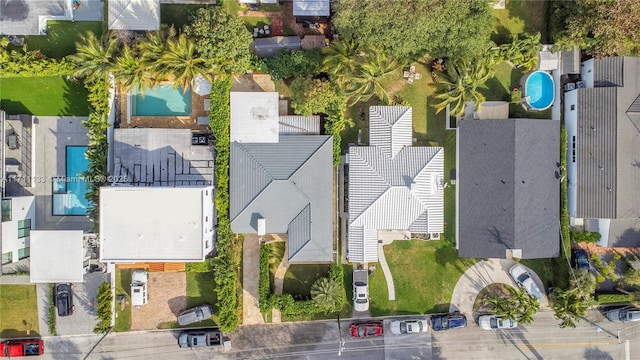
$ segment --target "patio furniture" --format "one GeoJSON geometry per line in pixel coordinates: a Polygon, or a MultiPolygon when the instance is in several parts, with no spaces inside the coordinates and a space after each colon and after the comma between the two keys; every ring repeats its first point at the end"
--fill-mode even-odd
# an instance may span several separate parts
{"type": "Polygon", "coordinates": [[[418,80],[422,78],[422,74],[418,73],[415,73],[414,77],[417,81],[418,80]]]}
{"type": "Polygon", "coordinates": [[[254,28],[254,33],[257,33],[260,29],[261,28],[256,28],[258,27],[254,28]]]}
{"type": "Polygon", "coordinates": [[[414,79],[411,77],[407,79],[407,82],[410,84],[412,84],[414,79]]]}
{"type": "Polygon", "coordinates": [[[268,30],[269,29],[269,25],[264,25],[264,30],[268,30]]]}
{"type": "Polygon", "coordinates": [[[416,67],[412,65],[411,67],[410,65],[410,73],[415,73],[416,68],[414,68],[416,67]]]}
{"type": "Polygon", "coordinates": [[[408,71],[404,71],[403,73],[403,77],[406,78],[408,78],[410,76],[410,72],[408,71]]]}
{"type": "Polygon", "coordinates": [[[265,31],[265,35],[269,35],[270,34],[270,30],[265,30],[264,33],[265,31]]]}
{"type": "Polygon", "coordinates": [[[260,29],[257,31],[261,34],[264,34],[264,29],[260,29]]]}

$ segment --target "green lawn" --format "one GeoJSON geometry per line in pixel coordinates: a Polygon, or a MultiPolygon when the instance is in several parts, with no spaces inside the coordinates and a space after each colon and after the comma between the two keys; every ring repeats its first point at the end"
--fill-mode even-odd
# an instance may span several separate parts
{"type": "Polygon", "coordinates": [[[25,43],[29,50],[39,50],[48,57],[59,58],[76,53],[76,48],[75,43],[80,41],[80,36],[90,31],[97,35],[98,37],[102,35],[102,22],[82,21],[73,22],[69,21],[48,21],[48,31],[46,36],[39,35],[29,36],[25,36],[25,43]]]}
{"type": "Polygon", "coordinates": [[[88,93],[82,82],[75,82],[67,80],[60,76],[51,76],[49,77],[8,77],[0,78],[0,107],[10,114],[30,114],[44,116],[88,116],[90,109],[87,99],[88,93]]]}
{"type": "Polygon", "coordinates": [[[131,296],[130,292],[131,278],[131,269],[116,269],[116,307],[116,313],[115,326],[114,330],[117,332],[123,332],[130,331],[131,327],[131,296]],[[118,299],[118,295],[125,295],[126,299],[126,303],[123,309],[118,299]]]}
{"type": "Polygon", "coordinates": [[[39,336],[39,328],[36,289],[36,285],[0,285],[0,338],[5,338],[22,337],[27,336],[27,330],[31,330],[29,336],[39,336]]]}
{"type": "Polygon", "coordinates": [[[192,273],[186,273],[186,279],[187,307],[189,308],[204,304],[212,305],[214,314],[211,319],[197,323],[197,326],[213,326],[219,323],[219,320],[217,315],[219,312],[216,306],[217,299],[215,289],[214,277],[212,272],[200,273],[190,272],[192,273]]]}
{"type": "Polygon", "coordinates": [[[458,259],[457,250],[446,241],[402,240],[384,246],[385,256],[393,276],[395,287],[396,301],[388,301],[388,292],[383,272],[379,266],[370,277],[370,294],[371,300],[370,311],[373,316],[411,314],[421,314],[448,311],[453,288],[464,271],[475,263],[475,259],[458,259]]]}
{"type": "Polygon", "coordinates": [[[271,255],[269,259],[269,268],[271,289],[272,293],[274,290],[274,279],[275,273],[282,260],[285,255],[285,242],[275,242],[267,245],[271,248],[271,255]]]}
{"type": "Polygon", "coordinates": [[[501,10],[491,10],[496,20],[493,27],[492,40],[497,43],[504,43],[509,42],[511,38],[511,34],[519,34],[524,32],[532,34],[539,32],[541,33],[541,39],[544,44],[547,40],[547,1],[535,1],[507,0],[505,9],[501,10]]]}
{"type": "Polygon", "coordinates": [[[271,25],[272,22],[270,17],[241,17],[241,18],[244,22],[249,32],[253,33],[254,28],[263,28],[265,24],[266,25],[271,25]]]}
{"type": "Polygon", "coordinates": [[[161,23],[169,26],[173,25],[176,30],[181,30],[186,23],[187,25],[190,21],[190,15],[195,14],[198,9],[201,8],[207,7],[207,5],[195,4],[161,4],[161,23]]]}
{"type": "Polygon", "coordinates": [[[296,299],[305,299],[310,298],[310,291],[312,285],[317,279],[328,276],[329,268],[329,264],[308,264],[302,265],[297,264],[293,265],[290,265],[287,272],[286,271],[283,287],[283,292],[291,294],[296,299]]]}

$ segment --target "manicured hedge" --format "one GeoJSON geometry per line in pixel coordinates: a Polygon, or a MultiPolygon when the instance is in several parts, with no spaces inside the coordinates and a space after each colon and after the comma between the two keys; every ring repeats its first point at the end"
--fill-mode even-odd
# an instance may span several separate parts
{"type": "Polygon", "coordinates": [[[628,303],[633,301],[633,295],[624,294],[622,293],[608,293],[604,294],[600,293],[600,294],[597,293],[595,297],[595,303],[601,305],[607,304],[624,303],[628,303]]]}
{"type": "Polygon", "coordinates": [[[11,50],[7,50],[0,45],[0,76],[5,77],[51,76],[64,75],[71,76],[75,69],[75,64],[66,58],[58,59],[48,58],[38,51],[11,50]]]}
{"type": "Polygon", "coordinates": [[[571,241],[574,242],[582,242],[595,243],[599,241],[601,237],[601,234],[597,232],[579,231],[571,230],[570,233],[571,241]]]}
{"type": "Polygon", "coordinates": [[[108,282],[104,282],[98,287],[97,302],[97,314],[98,322],[94,329],[94,333],[99,334],[104,334],[108,333],[111,329],[112,309],[112,304],[113,300],[111,288],[108,282]]]}
{"type": "Polygon", "coordinates": [[[54,304],[54,284],[49,284],[49,290],[48,294],[49,298],[49,302],[47,319],[48,331],[50,335],[55,336],[57,335],[56,320],[56,312],[54,304]]]}

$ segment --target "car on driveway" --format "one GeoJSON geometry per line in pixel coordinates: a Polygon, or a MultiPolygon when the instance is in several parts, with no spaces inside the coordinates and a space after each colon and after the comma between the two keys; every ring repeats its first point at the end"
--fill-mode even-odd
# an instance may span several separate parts
{"type": "Polygon", "coordinates": [[[373,321],[371,322],[353,323],[350,328],[350,333],[352,337],[360,338],[382,336],[383,334],[383,323],[380,321],[373,321]]]}
{"type": "Polygon", "coordinates": [[[586,269],[588,270],[590,268],[589,263],[589,258],[588,254],[585,250],[581,249],[572,249],[571,252],[571,260],[572,266],[576,269],[586,269]]]}
{"type": "Polygon", "coordinates": [[[525,289],[530,296],[536,297],[540,301],[542,301],[544,296],[543,295],[539,288],[535,283],[531,275],[522,264],[517,264],[510,268],[509,273],[517,285],[525,289]]]}
{"type": "Polygon", "coordinates": [[[55,301],[55,305],[57,309],[58,316],[64,317],[65,316],[69,316],[73,314],[74,307],[73,300],[73,292],[71,284],[65,284],[59,284],[55,285],[55,295],[54,293],[55,301]]]}
{"type": "Polygon", "coordinates": [[[438,331],[454,329],[463,328],[467,326],[467,321],[466,316],[458,313],[449,313],[451,314],[436,315],[432,315],[430,319],[431,327],[434,331],[438,331]]]}
{"type": "Polygon", "coordinates": [[[368,270],[355,270],[353,273],[353,292],[354,310],[360,312],[364,312],[369,310],[369,304],[368,281],[368,270]]]}
{"type": "Polygon", "coordinates": [[[606,314],[607,319],[613,322],[631,322],[640,321],[640,309],[636,308],[632,306],[626,306],[628,307],[616,308],[618,309],[609,310],[606,314]]]}
{"type": "Polygon", "coordinates": [[[400,335],[401,334],[410,334],[417,333],[428,332],[429,328],[428,325],[428,321],[423,319],[409,319],[405,320],[394,320],[390,322],[390,330],[392,334],[400,335]]]}
{"type": "Polygon", "coordinates": [[[212,316],[213,311],[211,306],[207,304],[186,310],[177,316],[178,324],[182,326],[191,324],[202,321],[208,319],[212,316]]]}
{"type": "Polygon", "coordinates": [[[481,315],[478,320],[479,327],[486,330],[509,329],[515,328],[519,327],[517,321],[503,318],[502,316],[494,315],[481,315]]]}

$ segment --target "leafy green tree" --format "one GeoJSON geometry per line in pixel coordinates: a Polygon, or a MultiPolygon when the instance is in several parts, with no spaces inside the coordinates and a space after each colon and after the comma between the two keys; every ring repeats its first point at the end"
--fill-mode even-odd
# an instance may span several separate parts
{"type": "Polygon", "coordinates": [[[470,59],[462,58],[451,61],[447,65],[445,71],[434,71],[435,77],[436,93],[435,98],[442,100],[434,105],[438,113],[447,107],[447,105],[451,105],[451,114],[455,116],[463,115],[466,102],[473,102],[478,111],[486,98],[476,89],[493,76],[493,69],[491,68],[489,59],[485,58],[478,58],[470,59]]]}
{"type": "Polygon", "coordinates": [[[359,44],[353,40],[345,39],[340,39],[332,42],[328,48],[322,49],[325,56],[323,62],[323,70],[327,73],[335,76],[336,78],[341,79],[341,75],[346,74],[351,74],[355,72],[358,62],[358,57],[361,51],[359,44]]]}
{"type": "Polygon", "coordinates": [[[636,269],[635,268],[630,266],[625,272],[624,275],[624,282],[629,285],[638,286],[640,286],[640,270],[636,269]]]}
{"type": "Polygon", "coordinates": [[[349,39],[356,39],[362,44],[371,44],[382,47],[395,58],[400,60],[415,60],[424,56],[455,58],[465,56],[479,56],[487,49],[494,19],[487,0],[462,0],[452,1],[430,0],[411,0],[399,1],[377,0],[341,1],[333,0],[332,7],[335,11],[334,24],[341,35],[349,39]]]}
{"type": "Polygon", "coordinates": [[[294,50],[284,49],[273,57],[264,59],[264,63],[269,72],[274,80],[287,79],[292,77],[309,76],[318,74],[322,71],[323,55],[319,49],[305,50],[294,50]]]}
{"type": "Polygon", "coordinates": [[[574,289],[564,290],[555,290],[550,296],[551,305],[555,313],[555,317],[560,321],[559,326],[563,328],[569,327],[576,328],[575,322],[579,321],[581,317],[585,316],[588,310],[590,301],[589,298],[583,298],[578,291],[577,292],[575,287],[574,289]]]}
{"type": "Polygon", "coordinates": [[[113,66],[117,49],[117,40],[113,37],[105,37],[102,39],[97,38],[91,31],[85,35],[81,35],[81,42],[76,42],[77,53],[70,56],[72,60],[76,62],[78,66],[75,76],[86,78],[89,82],[102,81],[106,81],[107,77],[113,66]]]}
{"type": "Polygon", "coordinates": [[[539,53],[542,49],[542,45],[540,42],[541,35],[538,33],[534,35],[530,35],[525,33],[520,36],[517,34],[512,34],[512,42],[499,46],[500,56],[503,61],[509,61],[516,66],[521,66],[528,71],[535,69],[538,65],[539,53]]]}
{"type": "Polygon", "coordinates": [[[111,329],[112,309],[112,305],[113,299],[110,284],[104,281],[99,287],[97,293],[97,305],[96,314],[98,321],[94,329],[94,333],[99,334],[104,334],[108,333],[111,329]]]}
{"type": "Polygon", "coordinates": [[[595,276],[585,269],[579,269],[575,271],[575,278],[571,278],[570,282],[571,288],[575,289],[575,293],[580,297],[584,299],[588,299],[592,298],[596,290],[598,284],[595,276]]]}
{"type": "Polygon", "coordinates": [[[246,70],[250,68],[250,61],[251,57],[249,47],[253,39],[242,20],[236,16],[228,13],[220,6],[211,6],[204,8],[200,8],[191,19],[191,23],[184,27],[184,33],[195,42],[197,51],[205,58],[209,60],[212,64],[216,64],[220,67],[220,71],[227,74],[233,73],[238,74],[244,74],[246,70]]]}
{"type": "Polygon", "coordinates": [[[204,58],[197,55],[195,43],[188,39],[185,34],[181,34],[177,40],[167,40],[167,49],[162,55],[158,61],[158,66],[162,75],[166,76],[173,75],[175,87],[182,86],[184,93],[190,86],[192,81],[197,75],[201,75],[207,79],[211,80],[211,67],[208,61],[204,58]]]}
{"type": "Polygon", "coordinates": [[[340,300],[340,296],[339,293],[340,289],[337,283],[333,280],[329,278],[320,278],[312,286],[310,292],[314,303],[320,308],[327,313],[333,311],[337,307],[340,300]]]}
{"type": "Polygon", "coordinates": [[[296,113],[305,116],[309,116],[322,113],[326,114],[328,109],[333,106],[340,108],[346,105],[345,97],[341,93],[339,87],[330,81],[319,79],[313,79],[309,77],[297,77],[292,82],[290,86],[291,94],[291,103],[292,107],[296,113]]]}
{"type": "Polygon", "coordinates": [[[125,92],[129,92],[139,86],[141,94],[144,94],[144,87],[151,87],[154,83],[154,78],[149,68],[145,66],[143,58],[137,56],[131,48],[125,45],[121,55],[117,57],[114,65],[112,69],[113,75],[115,80],[125,92]]]}
{"type": "Polygon", "coordinates": [[[392,73],[399,68],[399,64],[391,57],[378,49],[372,48],[368,48],[365,53],[358,55],[360,57],[353,73],[346,73],[341,76],[337,76],[339,83],[343,84],[345,94],[351,97],[352,104],[362,101],[367,101],[375,95],[382,103],[389,104],[391,100],[389,95],[381,82],[392,73]]]}
{"type": "Polygon", "coordinates": [[[138,53],[140,54],[143,67],[148,71],[153,72],[154,68],[161,57],[166,50],[166,42],[165,37],[162,31],[152,31],[147,33],[146,38],[138,42],[136,46],[138,53]]]}
{"type": "Polygon", "coordinates": [[[492,312],[507,319],[517,321],[522,324],[528,324],[533,322],[533,317],[539,309],[540,305],[538,299],[529,295],[524,288],[514,289],[511,287],[507,287],[510,294],[506,297],[494,298],[487,299],[488,303],[492,305],[492,312]]]}

